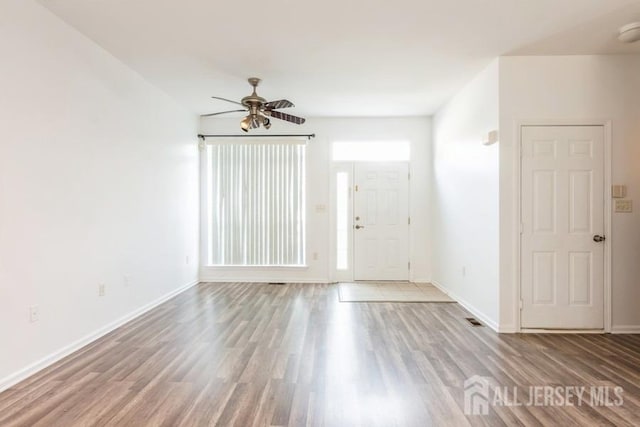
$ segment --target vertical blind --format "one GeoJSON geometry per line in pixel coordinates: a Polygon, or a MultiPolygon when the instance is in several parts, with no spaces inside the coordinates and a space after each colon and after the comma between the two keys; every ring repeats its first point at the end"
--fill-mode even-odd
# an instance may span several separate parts
{"type": "Polygon", "coordinates": [[[242,141],[207,145],[208,217],[208,265],[279,266],[305,265],[305,144],[293,142],[242,141]]]}

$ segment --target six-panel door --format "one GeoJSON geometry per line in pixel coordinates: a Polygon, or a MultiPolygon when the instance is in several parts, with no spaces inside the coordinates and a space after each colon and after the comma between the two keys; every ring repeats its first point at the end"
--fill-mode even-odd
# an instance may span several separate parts
{"type": "Polygon", "coordinates": [[[566,329],[602,329],[604,325],[603,305],[604,285],[604,243],[595,241],[593,236],[604,236],[604,131],[602,126],[523,126],[522,131],[522,161],[521,202],[522,224],[521,249],[521,289],[522,307],[521,324],[523,328],[566,329]]]}
{"type": "Polygon", "coordinates": [[[354,280],[400,280],[405,281],[409,279],[409,236],[408,163],[355,163],[354,183],[357,188],[354,195],[354,280]]]}

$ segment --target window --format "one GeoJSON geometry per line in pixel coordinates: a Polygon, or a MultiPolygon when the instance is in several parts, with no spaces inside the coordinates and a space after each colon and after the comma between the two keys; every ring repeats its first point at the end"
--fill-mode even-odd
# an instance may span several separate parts
{"type": "Polygon", "coordinates": [[[336,175],[336,264],[336,270],[347,270],[349,267],[349,244],[348,240],[349,234],[349,194],[350,188],[349,173],[340,171],[336,175]]]}
{"type": "Polygon", "coordinates": [[[375,162],[406,161],[410,160],[410,141],[339,141],[333,143],[332,150],[332,161],[364,161],[375,162]]]}
{"type": "Polygon", "coordinates": [[[220,143],[207,145],[206,174],[207,216],[207,256],[209,266],[300,266],[305,264],[305,143],[292,142],[235,141],[231,143],[220,143]]]}

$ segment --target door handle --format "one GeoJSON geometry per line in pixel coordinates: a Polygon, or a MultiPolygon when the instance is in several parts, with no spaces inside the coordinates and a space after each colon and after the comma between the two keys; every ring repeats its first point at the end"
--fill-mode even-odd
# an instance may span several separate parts
{"type": "Polygon", "coordinates": [[[595,235],[593,237],[593,241],[598,243],[601,242],[605,241],[606,237],[605,236],[595,235]]]}
{"type": "Polygon", "coordinates": [[[353,228],[357,229],[366,228],[363,226],[359,225],[355,225],[355,227],[353,228]]]}

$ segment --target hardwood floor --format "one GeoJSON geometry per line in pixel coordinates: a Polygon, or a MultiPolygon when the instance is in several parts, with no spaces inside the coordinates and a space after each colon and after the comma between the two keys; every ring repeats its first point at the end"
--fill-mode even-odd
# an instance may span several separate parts
{"type": "Polygon", "coordinates": [[[473,327],[464,319],[470,315],[457,304],[421,303],[339,303],[336,285],[291,284],[282,286],[261,284],[236,283],[230,284],[202,284],[184,293],[0,395],[0,425],[5,426],[210,426],[308,426],[547,425],[640,425],[640,335],[498,335],[486,327],[473,327]],[[490,386],[516,387],[520,404],[536,394],[529,386],[587,386],[586,396],[592,394],[590,386],[622,386],[624,405],[618,406],[557,406],[488,406],[488,415],[464,415],[464,381],[475,374],[489,378],[490,386]]]}

